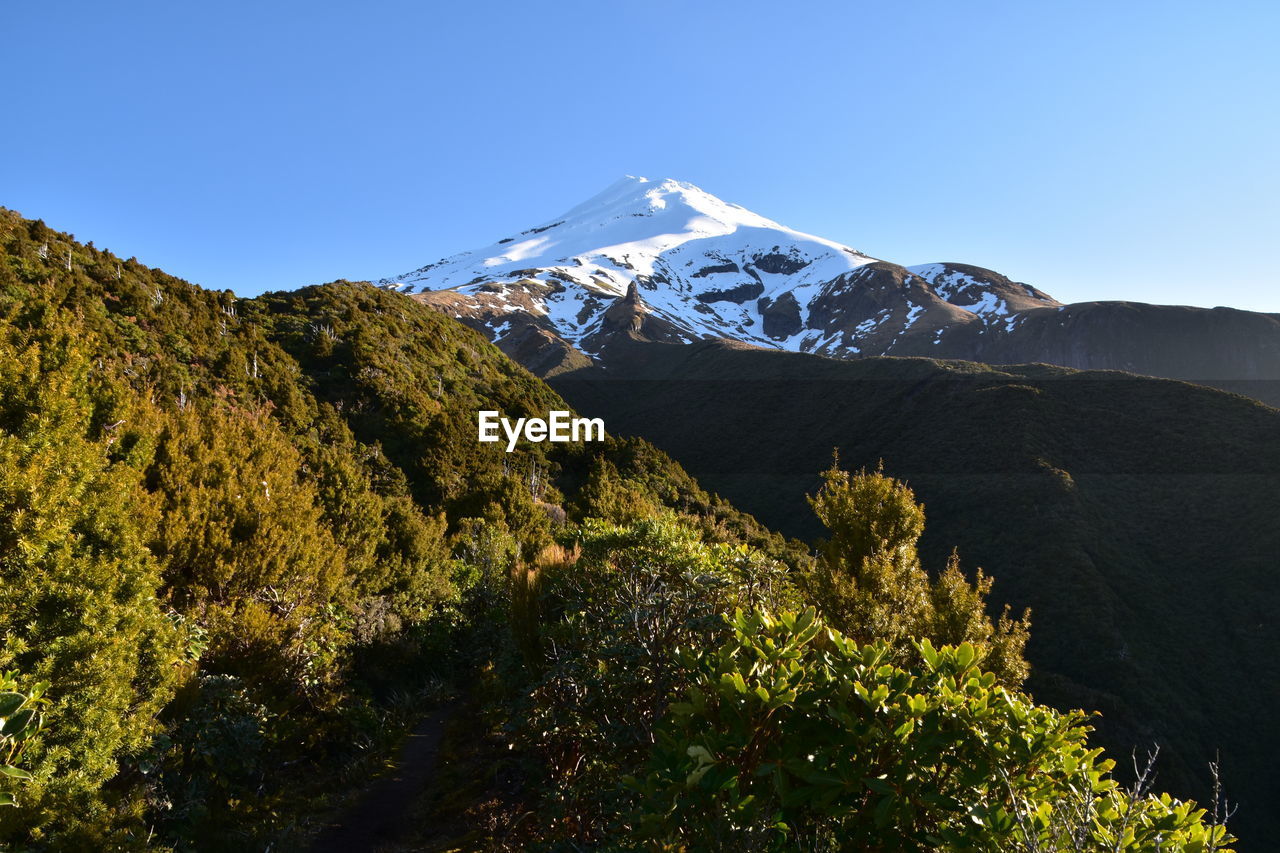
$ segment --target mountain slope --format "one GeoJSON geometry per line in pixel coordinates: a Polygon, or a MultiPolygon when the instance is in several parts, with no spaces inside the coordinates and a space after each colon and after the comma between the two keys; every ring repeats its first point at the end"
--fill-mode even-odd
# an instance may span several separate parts
{"type": "Polygon", "coordinates": [[[505,571],[535,556],[567,522],[606,514],[613,504],[676,512],[708,541],[749,542],[778,555],[788,551],[782,539],[704,491],[669,459],[646,442],[615,437],[586,444],[524,443],[514,453],[476,441],[476,411],[495,408],[513,417],[569,408],[557,394],[469,328],[394,293],[349,281],[247,299],[202,288],[0,209],[0,669],[50,683],[45,730],[26,753],[19,808],[0,808],[0,848],[76,850],[300,848],[310,814],[367,770],[409,714],[444,679],[464,684],[501,638],[505,571]]]}
{"type": "Polygon", "coordinates": [[[484,332],[500,348],[542,376],[608,361],[609,345],[620,333],[667,343],[723,338],[765,348],[851,358],[884,355],[963,359],[993,363],[1044,362],[1089,369],[1116,369],[1227,386],[1234,382],[1265,401],[1280,402],[1280,391],[1265,383],[1280,379],[1280,316],[1233,310],[1100,301],[1066,306],[1036,288],[980,267],[949,262],[902,267],[830,240],[798,232],[679,181],[626,178],[589,200],[540,226],[380,282],[381,286],[402,290],[484,332]],[[643,315],[643,324],[611,322],[610,311],[621,300],[631,314],[643,315]]]}
{"type": "Polygon", "coordinates": [[[969,569],[980,565],[997,579],[993,599],[1033,609],[1031,690],[1041,702],[1101,710],[1100,732],[1114,756],[1162,744],[1161,785],[1203,796],[1209,763],[1220,749],[1230,795],[1243,803],[1238,829],[1257,838],[1271,837],[1267,806],[1278,794],[1269,758],[1280,748],[1280,731],[1268,721],[1280,698],[1280,632],[1270,614],[1280,607],[1280,527],[1280,412],[1247,399],[1186,383],[1040,366],[996,368],[970,363],[878,358],[843,361],[708,342],[690,346],[632,343],[614,350],[608,366],[555,377],[550,383],[575,406],[619,429],[641,433],[682,462],[701,481],[787,535],[821,536],[805,504],[836,447],[845,467],[877,466],[910,483],[927,507],[925,564],[940,569],[953,545],[969,569]]]}
{"type": "Polygon", "coordinates": [[[981,279],[940,292],[923,276],[877,260],[853,248],[789,228],[717,198],[689,184],[628,177],[555,219],[477,250],[456,255],[379,284],[411,293],[487,327],[498,342],[529,321],[570,345],[594,354],[600,347],[608,306],[635,286],[649,312],[664,323],[663,339],[688,342],[708,337],[724,337],[781,349],[857,355],[863,342],[880,349],[919,323],[915,336],[954,323],[978,322],[1016,308],[1056,306],[1056,302],[1033,288],[1007,283],[995,289],[981,279]]]}
{"type": "Polygon", "coordinates": [[[640,287],[650,308],[677,329],[676,336],[686,341],[723,334],[727,327],[749,339],[767,340],[759,313],[752,310],[758,298],[775,298],[783,291],[807,293],[873,260],[849,247],[797,232],[680,182],[626,178],[555,219],[482,249],[448,258],[382,284],[402,289],[451,290],[466,293],[495,315],[522,309],[542,315],[564,340],[588,349],[609,302],[624,296],[632,283],[640,287]],[[508,285],[496,289],[486,284],[508,285]]]}

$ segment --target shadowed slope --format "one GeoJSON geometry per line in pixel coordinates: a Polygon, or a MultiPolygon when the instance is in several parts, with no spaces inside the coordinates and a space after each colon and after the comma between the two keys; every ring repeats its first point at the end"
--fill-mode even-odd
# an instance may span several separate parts
{"type": "Polygon", "coordinates": [[[874,359],[846,362],[709,343],[685,347],[633,343],[627,353],[616,351],[607,371],[579,371],[551,382],[581,412],[604,417],[610,429],[640,433],[671,454],[707,485],[787,534],[810,537],[821,534],[804,501],[837,447],[845,467],[874,466],[883,459],[888,474],[907,480],[927,507],[926,564],[939,568],[954,544],[968,567],[982,566],[997,578],[994,599],[1033,608],[1032,689],[1041,701],[1101,710],[1100,732],[1119,756],[1157,741],[1164,745],[1161,784],[1202,796],[1209,762],[1220,747],[1230,792],[1244,802],[1239,829],[1258,833],[1275,794],[1270,758],[1280,747],[1280,732],[1266,722],[1280,699],[1280,634],[1271,615],[1280,607],[1280,527],[1280,412],[1239,396],[1178,382],[1033,365],[1007,368],[919,359],[874,359]]]}

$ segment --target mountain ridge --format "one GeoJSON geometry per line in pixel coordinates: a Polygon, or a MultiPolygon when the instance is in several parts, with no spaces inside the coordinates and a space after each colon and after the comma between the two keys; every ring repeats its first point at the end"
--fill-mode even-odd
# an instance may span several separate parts
{"type": "Polygon", "coordinates": [[[1122,300],[1063,304],[1040,289],[979,266],[955,261],[902,266],[834,241],[796,231],[680,181],[628,177],[547,222],[472,251],[460,253],[401,276],[381,279],[380,286],[405,292],[481,331],[507,353],[543,377],[606,361],[610,343],[620,334],[680,344],[720,338],[763,348],[847,358],[874,356],[920,356],[997,364],[1043,362],[1081,369],[1112,369],[1228,387],[1241,382],[1256,383],[1245,392],[1272,404],[1280,403],[1280,389],[1264,384],[1280,378],[1280,315],[1226,308],[1154,305],[1122,300]],[[643,308],[642,326],[622,328],[606,320],[615,303],[629,298],[643,308]]]}
{"type": "Polygon", "coordinates": [[[854,287],[869,297],[850,328],[860,334],[885,323],[883,313],[897,307],[886,297],[889,281],[908,290],[905,325],[910,327],[922,312],[941,311],[952,324],[1003,312],[1010,295],[1017,293],[1018,307],[1051,307],[1060,304],[1029,285],[1016,285],[988,270],[938,295],[929,277],[956,279],[964,273],[945,264],[924,265],[925,275],[886,262],[851,247],[787,227],[679,181],[627,177],[558,217],[480,249],[464,252],[377,283],[433,302],[432,293],[452,292],[470,297],[472,320],[483,316],[498,337],[510,330],[502,322],[520,310],[546,319],[546,324],[569,344],[592,353],[610,300],[624,298],[630,285],[636,285],[650,311],[668,324],[672,335],[686,342],[711,337],[725,337],[772,348],[840,355],[861,352],[853,340],[831,341],[850,325],[838,293],[854,287]]]}

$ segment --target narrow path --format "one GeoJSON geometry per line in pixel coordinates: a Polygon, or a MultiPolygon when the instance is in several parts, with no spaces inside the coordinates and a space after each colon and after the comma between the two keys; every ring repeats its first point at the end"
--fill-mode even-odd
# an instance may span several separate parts
{"type": "Polygon", "coordinates": [[[410,812],[415,801],[429,785],[434,775],[438,753],[446,721],[455,710],[455,706],[447,706],[428,715],[411,733],[391,769],[374,783],[351,809],[334,821],[327,824],[311,848],[311,853],[364,853],[395,842],[409,835],[412,830],[410,812]]]}

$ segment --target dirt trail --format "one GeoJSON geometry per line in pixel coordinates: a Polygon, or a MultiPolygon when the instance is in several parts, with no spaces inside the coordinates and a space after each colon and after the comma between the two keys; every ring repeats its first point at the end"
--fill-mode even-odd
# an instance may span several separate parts
{"type": "Polygon", "coordinates": [[[431,713],[414,729],[390,770],[376,780],[351,809],[327,825],[311,847],[311,853],[362,853],[392,844],[409,836],[413,829],[410,812],[416,800],[429,785],[434,775],[438,753],[446,721],[455,709],[452,705],[431,713]]]}

